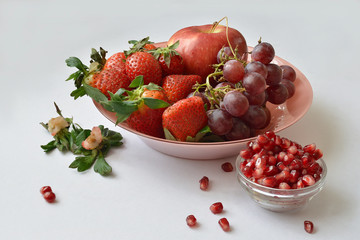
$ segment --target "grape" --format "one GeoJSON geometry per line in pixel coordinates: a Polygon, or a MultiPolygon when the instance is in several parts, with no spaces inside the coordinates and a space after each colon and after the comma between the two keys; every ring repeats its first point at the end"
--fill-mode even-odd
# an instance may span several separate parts
{"type": "Polygon", "coordinates": [[[273,47],[270,43],[264,42],[262,42],[260,43],[254,47],[253,51],[252,49],[251,57],[253,61],[258,61],[264,64],[268,64],[272,61],[275,56],[275,51],[273,47]]]}
{"type": "Polygon", "coordinates": [[[295,93],[295,86],[293,82],[287,79],[282,79],[280,83],[286,87],[288,91],[288,98],[291,98],[295,93]]]}
{"type": "Polygon", "coordinates": [[[237,83],[241,81],[242,81],[243,78],[245,73],[244,67],[242,63],[236,60],[230,60],[226,62],[223,67],[223,75],[226,80],[232,83],[237,83]]]}
{"type": "Polygon", "coordinates": [[[288,97],[288,91],[286,87],[282,84],[279,83],[279,84],[272,85],[267,88],[266,90],[268,97],[268,101],[274,104],[281,104],[285,102],[288,97]]]}
{"type": "Polygon", "coordinates": [[[243,86],[249,94],[256,95],[261,93],[265,91],[266,87],[266,82],[263,76],[260,74],[256,72],[251,72],[246,74],[245,75],[243,81],[243,86]]]}
{"type": "Polygon", "coordinates": [[[282,78],[285,79],[290,80],[288,81],[294,82],[296,79],[296,73],[294,69],[290,66],[286,65],[282,65],[279,67],[283,70],[283,74],[282,78]]]}
{"type": "Polygon", "coordinates": [[[229,140],[239,140],[247,138],[249,138],[251,134],[250,128],[240,119],[238,118],[233,118],[233,127],[230,132],[225,135],[226,139],[229,140]]]}
{"type": "Polygon", "coordinates": [[[248,111],[243,115],[241,119],[251,128],[256,129],[260,129],[264,127],[267,121],[267,115],[265,111],[262,106],[252,105],[250,105],[248,111]]]}
{"type": "Polygon", "coordinates": [[[263,63],[256,61],[255,61],[247,64],[245,68],[245,74],[248,73],[252,72],[256,72],[260,74],[266,79],[267,75],[267,67],[263,63]]]}
{"type": "Polygon", "coordinates": [[[249,107],[249,103],[247,99],[244,94],[238,91],[234,90],[233,90],[225,94],[222,104],[226,111],[230,113],[232,116],[237,117],[241,117],[247,111],[249,107]]]}
{"type": "Polygon", "coordinates": [[[263,108],[266,114],[267,119],[266,120],[265,124],[263,128],[267,127],[270,123],[271,119],[271,113],[269,109],[265,106],[263,106],[263,108]]]}
{"type": "Polygon", "coordinates": [[[213,133],[217,135],[224,135],[228,133],[232,128],[233,127],[232,116],[226,111],[222,109],[216,109],[212,110],[208,110],[207,112],[208,120],[208,125],[213,133]]]}
{"type": "MultiPolygon", "coordinates": [[[[231,47],[222,47],[224,48],[220,49],[217,55],[217,62],[220,63],[224,60],[225,60],[230,57],[232,57],[233,59],[234,56],[230,48],[231,47]]],[[[237,52],[236,55],[238,59],[241,59],[241,57],[240,53],[237,52]]]]}
{"type": "Polygon", "coordinates": [[[231,88],[235,88],[234,84],[233,84],[229,82],[222,82],[218,84],[215,86],[216,89],[226,87],[227,86],[231,88]]]}
{"type": "Polygon", "coordinates": [[[249,105],[264,105],[265,101],[266,103],[266,97],[267,99],[266,93],[265,91],[259,94],[255,95],[249,94],[249,93],[245,91],[243,94],[246,96],[249,102],[249,105]]]}
{"type": "Polygon", "coordinates": [[[279,84],[282,78],[282,70],[278,65],[274,64],[270,64],[266,65],[268,72],[267,79],[266,77],[266,82],[268,85],[279,84]]]}

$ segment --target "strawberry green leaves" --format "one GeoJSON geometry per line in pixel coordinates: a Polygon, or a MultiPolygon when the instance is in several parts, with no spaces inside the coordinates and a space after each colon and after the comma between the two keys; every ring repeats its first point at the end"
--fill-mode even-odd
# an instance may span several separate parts
{"type": "Polygon", "coordinates": [[[70,57],[67,59],[65,61],[68,67],[73,67],[78,69],[78,70],[69,76],[65,81],[74,80],[74,84],[76,88],[74,91],[72,91],[70,95],[76,99],[83,96],[87,94],[87,92],[84,88],[84,85],[88,77],[93,73],[101,70],[106,62],[106,55],[107,51],[100,47],[100,50],[98,51],[93,48],[91,51],[90,58],[91,58],[89,67],[83,64],[81,60],[79,58],[75,57],[70,57]]]}
{"type": "Polygon", "coordinates": [[[171,58],[172,56],[179,55],[179,54],[176,50],[176,49],[179,45],[179,41],[178,41],[173,44],[169,46],[165,47],[158,48],[151,50],[147,51],[150,53],[154,56],[155,59],[159,59],[161,55],[162,56],[164,57],[164,60],[168,68],[169,66],[170,68],[171,58]]]}
{"type": "MultiPolygon", "coordinates": [[[[98,126],[101,132],[102,142],[95,148],[90,150],[83,147],[83,143],[91,134],[91,130],[82,128],[77,124],[73,123],[72,119],[66,118],[65,119],[70,125],[64,128],[63,128],[54,135],[54,139],[45,145],[41,145],[41,148],[47,153],[48,153],[57,148],[59,150],[65,152],[70,152],[77,156],[73,162],[68,166],[71,168],[77,169],[77,171],[82,172],[87,170],[94,166],[94,171],[104,176],[109,175],[112,171],[111,166],[106,162],[105,157],[111,148],[123,145],[122,144],[122,135],[119,133],[108,129],[101,125],[98,126]]],[[[47,130],[50,124],[41,123],[47,130]]],[[[58,113],[62,118],[61,112],[55,103],[58,113]]]]}

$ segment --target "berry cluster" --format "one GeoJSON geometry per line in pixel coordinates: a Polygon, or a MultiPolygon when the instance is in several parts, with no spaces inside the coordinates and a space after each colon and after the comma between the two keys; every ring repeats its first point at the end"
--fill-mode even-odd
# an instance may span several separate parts
{"type": "Polygon", "coordinates": [[[267,187],[283,189],[298,189],[313,185],[321,178],[322,168],[317,161],[324,155],[321,150],[317,148],[315,144],[309,144],[303,147],[299,144],[288,139],[277,135],[273,131],[269,131],[264,134],[258,136],[256,140],[248,143],[248,148],[240,152],[240,156],[244,159],[239,166],[243,174],[252,181],[267,187]]]}
{"type": "Polygon", "coordinates": [[[230,47],[223,47],[218,53],[217,58],[218,64],[214,64],[215,72],[209,75],[206,84],[197,85],[196,94],[201,95],[209,105],[208,116],[208,125],[213,133],[222,137],[226,140],[238,140],[247,138],[253,136],[255,131],[267,127],[270,122],[271,116],[270,112],[266,105],[267,102],[278,105],[283,103],[294,95],[295,91],[295,87],[294,82],[296,78],[296,73],[294,69],[287,65],[279,65],[272,63],[275,56],[275,51],[271,44],[265,42],[261,42],[251,51],[251,61],[247,63],[241,60],[241,56],[234,50],[230,47]],[[205,87],[204,91],[201,90],[205,87]]]}
{"type": "Polygon", "coordinates": [[[44,198],[47,202],[51,203],[55,202],[56,196],[53,192],[51,187],[49,186],[44,186],[40,189],[40,193],[42,194],[44,198]]]}

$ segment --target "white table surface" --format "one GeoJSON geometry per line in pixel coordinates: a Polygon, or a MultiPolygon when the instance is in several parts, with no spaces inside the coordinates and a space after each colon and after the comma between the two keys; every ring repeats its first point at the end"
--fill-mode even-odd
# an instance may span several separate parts
{"type": "Polygon", "coordinates": [[[360,0],[338,1],[264,1],[187,1],[91,1],[0,0],[0,77],[1,81],[0,108],[1,143],[0,186],[0,240],[23,239],[122,239],[126,240],[153,239],[357,239],[359,230],[360,218],[359,158],[360,116],[359,109],[360,75],[359,71],[360,61],[360,0]],[[205,161],[186,160],[163,155],[143,144],[139,138],[113,125],[98,112],[88,97],[74,101],[68,94],[74,89],[73,83],[64,81],[73,70],[66,66],[64,60],[73,55],[87,61],[91,48],[104,47],[110,54],[126,49],[128,40],[150,36],[152,41],[166,41],[175,31],[188,26],[212,23],[228,15],[230,26],[239,30],[245,37],[249,45],[255,45],[259,37],[273,44],[277,55],[291,62],[305,74],[313,87],[314,97],[312,106],[303,118],[280,134],[304,144],[315,142],[323,151],[328,168],[326,185],[305,210],[290,214],[273,213],[256,206],[240,187],[234,173],[225,173],[220,168],[221,163],[228,161],[234,162],[236,157],[205,161]],[[85,128],[101,124],[122,134],[124,146],[111,152],[106,159],[113,168],[113,176],[103,177],[91,170],[81,173],[67,167],[75,156],[55,151],[46,155],[39,146],[53,139],[39,124],[57,115],[53,106],[54,101],[60,106],[65,116],[73,116],[75,121],[85,128]],[[40,187],[49,184],[57,195],[57,203],[47,204],[39,192],[40,187]],[[204,174],[211,179],[211,190],[204,192],[199,190],[198,181],[204,174]],[[215,201],[222,201],[225,211],[220,215],[213,215],[208,208],[215,201]],[[227,217],[233,230],[225,234],[219,227],[217,222],[220,217],[227,217]],[[192,230],[184,223],[187,214],[195,214],[200,225],[192,230]],[[315,233],[310,235],[303,230],[304,219],[315,223],[315,233]]]}

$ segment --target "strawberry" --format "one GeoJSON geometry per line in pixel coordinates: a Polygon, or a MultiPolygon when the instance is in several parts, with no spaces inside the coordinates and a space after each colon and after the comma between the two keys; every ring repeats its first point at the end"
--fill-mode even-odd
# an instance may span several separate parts
{"type": "MultiPolygon", "coordinates": [[[[127,118],[126,122],[130,128],[142,133],[150,135],[155,137],[164,138],[164,132],[162,126],[162,115],[165,109],[165,108],[152,109],[143,103],[139,103],[138,110],[134,112],[127,118]]],[[[167,97],[162,89],[155,90],[151,90],[145,89],[141,96],[143,98],[150,98],[162,100],[167,102],[167,97]]]]}
{"type": "Polygon", "coordinates": [[[165,110],[162,116],[163,123],[163,128],[171,134],[176,140],[183,141],[187,141],[188,138],[195,138],[198,132],[202,129],[207,125],[207,117],[205,109],[203,100],[197,96],[192,97],[180,100],[165,110]]]}
{"type": "Polygon", "coordinates": [[[84,86],[87,84],[98,89],[105,95],[109,98],[109,91],[113,93],[117,92],[118,89],[123,88],[127,88],[131,82],[124,70],[121,70],[121,60],[119,60],[122,54],[115,54],[106,61],[106,54],[107,52],[103,49],[101,47],[99,52],[92,48],[90,65],[89,67],[83,64],[79,58],[73,57],[68,58],[66,62],[69,67],[75,67],[79,70],[71,75],[67,80],[73,79],[75,83],[76,88],[71,94],[75,99],[84,95],[89,94],[84,86]]]}
{"type": "Polygon", "coordinates": [[[105,64],[103,68],[103,69],[107,69],[114,68],[120,71],[121,72],[126,73],[125,70],[125,61],[126,57],[124,53],[123,52],[119,52],[114,54],[109,58],[107,59],[105,64]]]}
{"type": "Polygon", "coordinates": [[[126,73],[132,81],[136,77],[142,75],[145,84],[149,84],[151,82],[159,85],[162,79],[162,71],[159,63],[150,53],[146,52],[136,52],[127,57],[126,62],[126,73]]]}
{"type": "Polygon", "coordinates": [[[193,86],[197,83],[201,82],[201,77],[197,75],[168,75],[163,79],[163,83],[162,85],[170,104],[174,103],[182,99],[187,97],[192,91],[193,93],[193,86]]]}
{"type": "Polygon", "coordinates": [[[157,48],[149,51],[159,62],[162,69],[163,75],[164,76],[170,75],[173,74],[183,74],[184,72],[184,66],[182,57],[179,54],[175,49],[179,46],[179,41],[177,41],[177,42],[171,45],[170,46],[157,48]]]}
{"type": "Polygon", "coordinates": [[[85,82],[89,84],[89,85],[98,89],[109,98],[110,96],[108,92],[116,93],[120,88],[126,88],[130,85],[131,81],[127,75],[123,72],[121,72],[117,69],[109,68],[111,69],[104,69],[98,72],[96,72],[89,76],[89,77],[85,82]]]}

